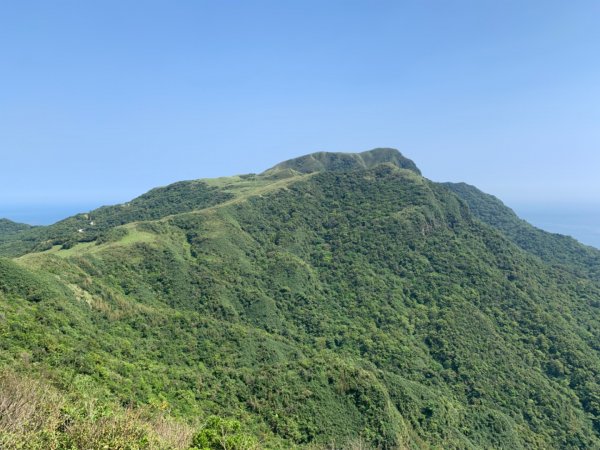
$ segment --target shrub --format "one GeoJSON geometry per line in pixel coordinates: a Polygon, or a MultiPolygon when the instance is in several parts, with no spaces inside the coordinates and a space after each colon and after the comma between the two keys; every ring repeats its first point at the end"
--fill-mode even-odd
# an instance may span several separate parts
{"type": "Polygon", "coordinates": [[[250,450],[258,448],[258,443],[254,437],[243,432],[240,422],[230,419],[225,419],[215,416],[210,416],[203,428],[192,439],[193,450],[250,450]]]}

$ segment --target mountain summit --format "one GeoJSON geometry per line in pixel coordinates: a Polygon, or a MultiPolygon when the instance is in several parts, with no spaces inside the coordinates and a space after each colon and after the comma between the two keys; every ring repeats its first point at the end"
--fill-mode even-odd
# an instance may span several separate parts
{"type": "Polygon", "coordinates": [[[325,171],[332,171],[339,172],[371,168],[377,165],[387,163],[395,165],[400,168],[407,169],[412,171],[420,175],[421,173],[413,161],[403,156],[398,150],[390,148],[378,148],[359,153],[325,152],[318,152],[291,159],[278,164],[267,171],[267,173],[279,170],[291,169],[300,173],[309,173],[325,171]]]}

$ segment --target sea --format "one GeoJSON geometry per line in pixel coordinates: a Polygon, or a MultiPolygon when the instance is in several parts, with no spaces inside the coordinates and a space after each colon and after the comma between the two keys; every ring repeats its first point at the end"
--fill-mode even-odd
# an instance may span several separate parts
{"type": "Polygon", "coordinates": [[[62,204],[50,205],[46,204],[14,205],[0,205],[0,218],[4,218],[9,219],[15,222],[24,223],[32,225],[49,225],[61,220],[79,213],[85,213],[102,205],[95,204],[62,204]]]}

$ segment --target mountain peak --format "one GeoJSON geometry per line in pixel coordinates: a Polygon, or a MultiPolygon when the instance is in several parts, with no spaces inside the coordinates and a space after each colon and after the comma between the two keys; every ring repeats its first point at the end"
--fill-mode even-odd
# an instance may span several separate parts
{"type": "Polygon", "coordinates": [[[301,173],[308,173],[324,171],[334,171],[339,172],[370,168],[383,163],[390,163],[404,169],[410,170],[420,175],[421,173],[413,161],[403,156],[398,150],[391,148],[378,148],[358,153],[328,152],[318,152],[291,159],[278,164],[265,172],[267,173],[287,169],[291,169],[301,173]]]}

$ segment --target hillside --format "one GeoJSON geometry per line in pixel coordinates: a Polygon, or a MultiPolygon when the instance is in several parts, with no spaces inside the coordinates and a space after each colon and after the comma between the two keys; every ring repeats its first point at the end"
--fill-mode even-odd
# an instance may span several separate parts
{"type": "Polygon", "coordinates": [[[533,226],[521,219],[509,208],[504,205],[498,198],[482,192],[475,187],[462,183],[444,183],[444,186],[452,191],[467,203],[473,213],[478,219],[502,232],[506,237],[523,249],[539,257],[549,264],[562,267],[567,270],[573,270],[580,274],[600,279],[600,250],[583,245],[571,237],[544,231],[533,226]]]}
{"type": "Polygon", "coordinates": [[[13,234],[30,228],[32,227],[26,224],[17,223],[7,219],[0,219],[0,235],[3,236],[10,234],[13,234]]]}
{"type": "MultiPolygon", "coordinates": [[[[262,174],[185,182],[152,191],[124,205],[102,208],[49,226],[22,230],[3,240],[0,275],[0,365],[45,381],[79,411],[91,395],[104,405],[105,416],[119,424],[128,406],[147,411],[136,423],[135,446],[149,448],[191,445],[191,430],[183,441],[166,440],[155,418],[197,431],[202,423],[236,423],[228,429],[238,441],[228,448],[536,449],[600,447],[600,284],[594,264],[597,252],[568,239],[545,233],[521,221],[497,200],[467,186],[434,183],[422,177],[415,164],[393,149],[379,149],[358,154],[313,154],[280,164],[262,174]]],[[[47,442],[77,448],[75,424],[94,422],[88,415],[59,416],[54,435],[45,428],[9,428],[0,414],[0,430],[6,442],[27,435],[31,448],[50,448],[47,442]]],[[[110,449],[117,437],[105,437],[110,449]]],[[[204,440],[207,448],[224,448],[204,440]]]]}

